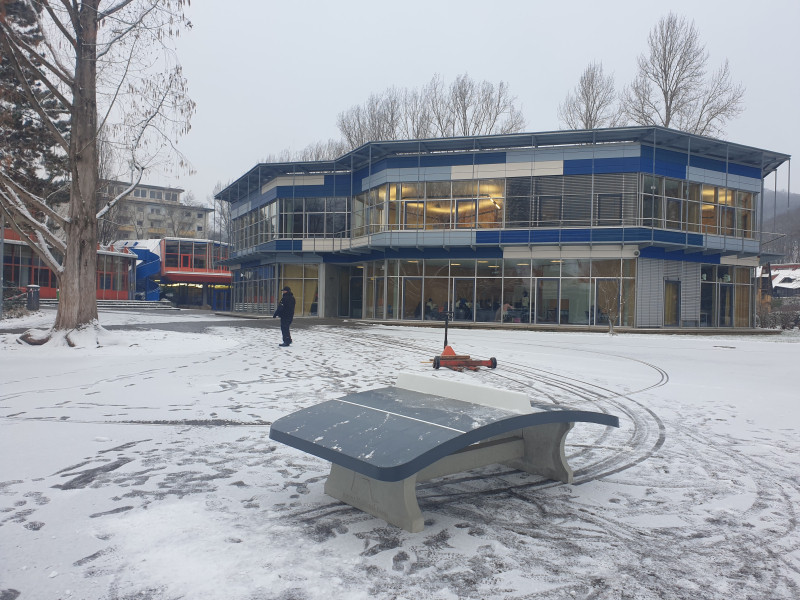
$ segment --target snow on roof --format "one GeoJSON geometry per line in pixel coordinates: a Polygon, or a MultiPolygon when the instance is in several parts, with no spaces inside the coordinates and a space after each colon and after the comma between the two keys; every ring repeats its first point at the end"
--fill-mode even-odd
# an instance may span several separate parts
{"type": "Polygon", "coordinates": [[[152,252],[157,254],[160,247],[161,239],[145,239],[143,240],[123,240],[115,243],[115,245],[119,245],[130,248],[144,248],[152,252]]]}
{"type": "Polygon", "coordinates": [[[784,289],[800,289],[800,264],[787,264],[783,265],[772,265],[771,271],[772,279],[772,286],[784,289]]]}

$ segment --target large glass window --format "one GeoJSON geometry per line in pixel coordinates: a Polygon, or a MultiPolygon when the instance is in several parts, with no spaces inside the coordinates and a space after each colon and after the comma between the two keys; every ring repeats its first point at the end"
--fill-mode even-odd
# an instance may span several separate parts
{"type": "Polygon", "coordinates": [[[685,219],[687,227],[687,231],[692,232],[700,232],[701,216],[701,185],[697,183],[688,183],[688,200],[686,204],[686,215],[685,219]]]}
{"type": "Polygon", "coordinates": [[[708,234],[718,234],[717,219],[717,202],[718,188],[711,186],[703,186],[702,191],[702,232],[708,234]]]}
{"type": "Polygon", "coordinates": [[[426,203],[426,229],[451,229],[451,204],[450,200],[428,200],[426,203]]]}
{"type": "Polygon", "coordinates": [[[554,279],[541,278],[536,280],[536,323],[558,323],[560,318],[559,293],[559,279],[554,279]]]}

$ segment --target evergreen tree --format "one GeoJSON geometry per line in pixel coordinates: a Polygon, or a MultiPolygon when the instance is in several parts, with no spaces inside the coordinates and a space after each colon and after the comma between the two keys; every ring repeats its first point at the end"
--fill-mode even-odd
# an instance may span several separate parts
{"type": "MultiPolygon", "coordinates": [[[[68,201],[69,195],[66,185],[68,178],[68,167],[65,153],[58,148],[57,142],[51,130],[45,125],[26,97],[18,77],[7,56],[0,54],[0,142],[0,160],[6,170],[16,172],[17,181],[30,192],[55,203],[68,201]]],[[[38,28],[37,10],[41,11],[41,5],[18,0],[0,0],[0,18],[17,31],[20,38],[31,47],[36,48],[42,41],[42,35],[38,28]]],[[[29,82],[37,100],[57,124],[63,135],[68,136],[69,124],[69,115],[55,98],[49,94],[30,69],[24,69],[23,74],[29,82]]]]}

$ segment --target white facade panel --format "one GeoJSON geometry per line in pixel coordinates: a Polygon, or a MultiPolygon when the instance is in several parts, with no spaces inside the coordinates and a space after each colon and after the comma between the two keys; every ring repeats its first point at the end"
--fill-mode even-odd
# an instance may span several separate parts
{"type": "Polygon", "coordinates": [[[325,182],[324,175],[296,175],[292,176],[280,176],[263,185],[260,192],[263,194],[280,186],[297,186],[324,185],[325,182]]]}

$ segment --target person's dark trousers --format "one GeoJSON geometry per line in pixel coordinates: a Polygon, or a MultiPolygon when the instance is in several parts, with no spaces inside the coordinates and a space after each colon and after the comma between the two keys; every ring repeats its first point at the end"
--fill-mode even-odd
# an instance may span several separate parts
{"type": "Polygon", "coordinates": [[[292,319],[287,319],[281,318],[281,328],[283,340],[284,344],[288,345],[292,343],[290,332],[290,326],[292,322],[292,319]]]}

